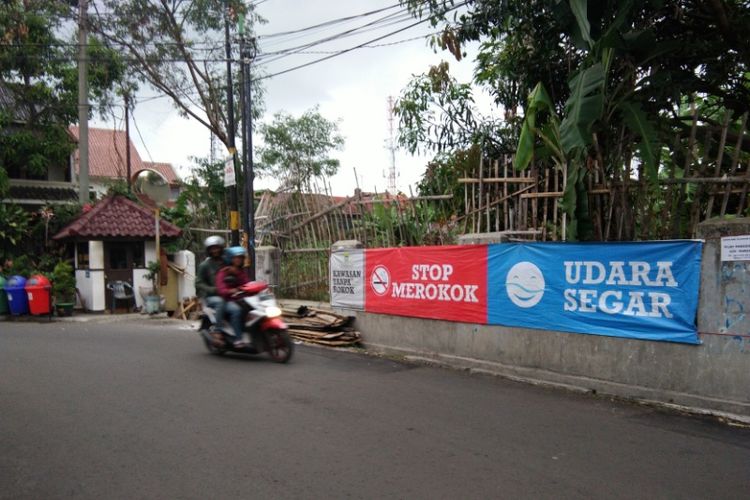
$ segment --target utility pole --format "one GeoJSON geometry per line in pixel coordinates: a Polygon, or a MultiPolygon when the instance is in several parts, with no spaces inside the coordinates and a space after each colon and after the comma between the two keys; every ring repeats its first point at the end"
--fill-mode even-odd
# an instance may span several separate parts
{"type": "Polygon", "coordinates": [[[79,0],[79,42],[78,65],[78,101],[79,123],[79,139],[78,143],[79,155],[79,201],[82,205],[89,202],[89,151],[88,128],[88,80],[87,43],[87,0],[79,0]]]}
{"type": "Polygon", "coordinates": [[[252,97],[251,88],[252,80],[250,70],[250,65],[255,55],[254,40],[247,41],[245,29],[244,16],[241,16],[239,28],[240,34],[240,46],[243,90],[242,95],[242,128],[244,179],[244,204],[245,208],[244,227],[247,240],[247,246],[248,254],[251,265],[249,270],[249,278],[254,281],[256,277],[255,231],[254,182],[254,174],[252,152],[252,97]]]}
{"type": "Polygon", "coordinates": [[[131,186],[132,182],[131,177],[131,163],[130,140],[129,117],[129,92],[124,92],[125,114],[125,123],[126,145],[126,158],[127,180],[127,185],[128,193],[131,193],[131,186]]]}
{"type": "MultiPolygon", "coordinates": [[[[236,176],[237,166],[237,158],[235,142],[235,131],[233,85],[231,62],[231,50],[229,21],[230,13],[229,0],[226,1],[225,24],[225,45],[227,62],[227,86],[228,126],[227,135],[229,152],[232,157],[234,170],[236,176]]],[[[238,194],[236,182],[234,185],[229,187],[230,201],[229,213],[230,217],[229,223],[231,234],[231,245],[235,246],[239,245],[239,227],[238,194]]]]}

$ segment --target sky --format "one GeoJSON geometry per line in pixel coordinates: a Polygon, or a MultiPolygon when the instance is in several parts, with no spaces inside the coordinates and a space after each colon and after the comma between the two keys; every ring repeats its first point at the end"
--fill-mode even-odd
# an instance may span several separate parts
{"type": "MultiPolygon", "coordinates": [[[[357,184],[365,191],[385,191],[391,159],[388,149],[389,126],[388,96],[397,97],[413,75],[422,73],[443,60],[448,61],[453,75],[463,82],[471,81],[474,47],[468,47],[468,57],[458,63],[447,51],[435,54],[424,37],[416,40],[379,47],[359,49],[310,66],[265,80],[265,115],[260,121],[270,121],[274,113],[284,111],[297,116],[317,105],[325,118],[338,121],[345,143],[344,149],[331,155],[341,161],[339,172],[329,180],[335,195],[351,195],[357,184]]],[[[394,5],[398,0],[309,1],[305,0],[259,0],[257,11],[268,23],[257,28],[260,52],[276,51],[351,29],[398,10],[394,9],[372,16],[336,25],[295,38],[290,36],[264,38],[263,35],[293,30],[394,5]]],[[[204,157],[210,153],[210,134],[201,124],[179,115],[168,99],[163,98],[137,104],[131,123],[131,136],[143,160],[171,162],[181,177],[190,175],[191,156],[204,157]]],[[[410,155],[400,149],[396,154],[397,189],[407,194],[414,189],[429,158],[410,155]]],[[[350,48],[414,23],[414,18],[396,24],[317,46],[312,50],[332,51],[350,48]]],[[[320,54],[299,54],[268,63],[258,61],[261,70],[269,75],[324,56],[320,54]]],[[[435,30],[427,22],[372,44],[385,44],[427,35],[435,30]]],[[[96,119],[90,125],[123,129],[123,121],[96,119]]],[[[273,178],[256,178],[256,188],[276,188],[277,184],[273,178]]],[[[142,95],[154,95],[154,89],[141,89],[142,95]]],[[[478,102],[489,103],[489,97],[479,95],[478,102]]],[[[254,133],[254,145],[260,144],[260,137],[254,133]]]]}

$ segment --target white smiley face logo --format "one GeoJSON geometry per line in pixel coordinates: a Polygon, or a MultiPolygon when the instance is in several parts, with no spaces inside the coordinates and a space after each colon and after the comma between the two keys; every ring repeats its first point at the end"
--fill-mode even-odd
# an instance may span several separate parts
{"type": "Polygon", "coordinates": [[[516,264],[510,269],[506,277],[506,292],[513,303],[519,307],[524,308],[530,308],[538,304],[541,300],[544,294],[545,288],[545,280],[539,268],[533,263],[524,261],[516,264]]]}

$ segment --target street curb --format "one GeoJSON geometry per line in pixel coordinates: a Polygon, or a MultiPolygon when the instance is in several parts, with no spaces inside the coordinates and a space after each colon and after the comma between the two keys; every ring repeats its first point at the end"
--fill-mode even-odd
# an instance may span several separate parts
{"type": "Polygon", "coordinates": [[[30,315],[18,316],[0,316],[0,322],[5,321],[9,323],[37,323],[42,324],[65,323],[107,323],[133,321],[183,321],[168,317],[165,313],[161,313],[150,315],[140,313],[114,314],[80,313],[68,317],[50,316],[34,316],[30,315]]]}
{"type": "MultiPolygon", "coordinates": [[[[496,377],[530,385],[601,397],[672,411],[697,417],[711,417],[731,426],[750,427],[750,416],[731,412],[708,409],[701,406],[660,401],[647,396],[647,390],[641,395],[630,395],[618,392],[612,383],[590,379],[565,377],[565,381],[548,378],[535,377],[525,373],[520,373],[521,369],[469,358],[411,351],[377,344],[364,344],[365,350],[360,352],[373,356],[394,356],[405,362],[466,372],[470,374],[496,377]]],[[[626,387],[629,391],[636,392],[641,388],[626,387]]],[[[529,374],[535,370],[528,369],[529,374]]]]}

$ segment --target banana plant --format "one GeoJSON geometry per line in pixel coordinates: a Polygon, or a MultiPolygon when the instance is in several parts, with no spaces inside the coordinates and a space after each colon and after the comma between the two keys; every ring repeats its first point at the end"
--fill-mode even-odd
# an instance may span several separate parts
{"type": "MultiPolygon", "coordinates": [[[[518,170],[527,168],[533,157],[550,157],[564,173],[565,180],[563,197],[561,203],[567,222],[564,233],[569,241],[588,238],[592,227],[588,209],[586,160],[592,155],[593,132],[596,127],[604,129],[618,120],[637,139],[636,150],[649,180],[655,184],[658,177],[658,164],[661,149],[655,127],[638,101],[637,88],[650,77],[636,78],[638,72],[633,68],[634,83],[630,85],[609,85],[620,50],[627,49],[628,45],[639,44],[640,48],[649,43],[648,33],[623,31],[636,9],[636,0],[622,2],[615,17],[598,38],[594,38],[589,17],[588,0],[569,0],[568,5],[573,22],[570,28],[570,37],[586,55],[579,68],[569,80],[570,95],[564,105],[562,118],[556,116],[552,102],[540,83],[530,94],[517,150],[515,165],[518,170]],[[539,113],[546,112],[547,120],[540,126],[539,113]],[[542,148],[534,148],[538,141],[542,143],[542,148]]],[[[655,42],[632,67],[636,68],[670,47],[655,42]]]]}

